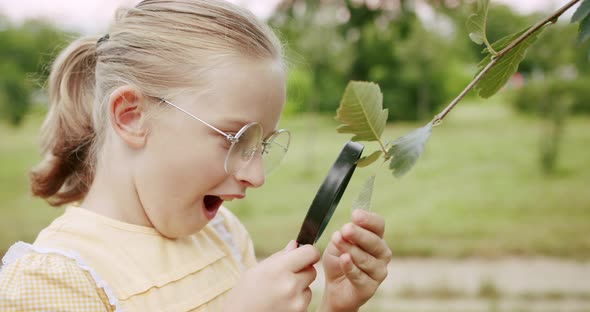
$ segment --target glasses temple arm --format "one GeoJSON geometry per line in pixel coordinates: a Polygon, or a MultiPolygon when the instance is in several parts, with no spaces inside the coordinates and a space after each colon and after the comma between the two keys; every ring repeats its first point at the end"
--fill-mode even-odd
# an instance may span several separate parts
{"type": "Polygon", "coordinates": [[[201,122],[215,131],[224,136],[229,140],[232,141],[234,140],[234,136],[230,134],[228,134],[218,129],[212,125],[201,119],[191,113],[180,107],[166,100],[167,99],[160,98],[160,100],[174,107],[189,116],[201,122]]]}

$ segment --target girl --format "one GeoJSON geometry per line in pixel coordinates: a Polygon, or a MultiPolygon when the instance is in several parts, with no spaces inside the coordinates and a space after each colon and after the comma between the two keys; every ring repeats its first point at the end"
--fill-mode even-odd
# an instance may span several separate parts
{"type": "MultiPolygon", "coordinates": [[[[321,259],[318,250],[312,246],[297,247],[295,242],[260,263],[256,263],[250,238],[241,223],[221,205],[224,201],[244,198],[248,188],[261,186],[268,171],[278,162],[288,147],[289,133],[284,130],[275,130],[285,101],[285,70],[279,41],[266,26],[258,22],[252,14],[231,4],[213,0],[144,0],[134,8],[119,10],[111,33],[101,38],[85,38],[75,41],[60,54],[53,65],[48,87],[50,108],[42,128],[42,147],[45,158],[31,173],[32,192],[56,206],[69,204],[64,213],[40,233],[33,244],[17,243],[6,254],[0,274],[0,311],[305,311],[311,299],[310,283],[317,277],[313,265],[321,259]]],[[[326,284],[320,307],[321,311],[355,311],[372,296],[386,276],[391,254],[383,239],[384,221],[380,216],[355,210],[351,222],[334,234],[323,256],[326,284]]]]}

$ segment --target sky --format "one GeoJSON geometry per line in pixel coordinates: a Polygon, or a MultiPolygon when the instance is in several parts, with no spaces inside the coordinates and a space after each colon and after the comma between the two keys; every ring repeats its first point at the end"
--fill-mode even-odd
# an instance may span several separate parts
{"type": "MultiPolygon", "coordinates": [[[[30,17],[44,17],[67,29],[77,30],[87,33],[98,33],[105,32],[114,15],[115,10],[121,6],[132,6],[141,0],[0,0],[0,14],[7,16],[11,21],[18,22],[30,17]]],[[[263,18],[269,16],[276,5],[281,0],[228,0],[229,1],[247,7],[257,15],[263,18]]]]}
{"type": "MultiPolygon", "coordinates": [[[[0,14],[7,15],[11,21],[19,22],[29,17],[44,17],[48,18],[64,28],[92,34],[99,34],[106,31],[116,8],[122,5],[132,5],[140,0],[0,0],[0,14]]],[[[569,0],[490,0],[495,2],[508,4],[518,11],[524,13],[535,11],[552,11],[565,4],[569,0]]],[[[277,4],[280,0],[230,0],[230,1],[247,7],[260,17],[264,18],[270,15],[277,4]]]]}

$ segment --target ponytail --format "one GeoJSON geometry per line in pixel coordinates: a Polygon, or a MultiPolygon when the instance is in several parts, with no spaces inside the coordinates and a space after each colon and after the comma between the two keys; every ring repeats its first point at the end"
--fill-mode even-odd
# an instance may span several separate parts
{"type": "Polygon", "coordinates": [[[41,129],[41,148],[44,159],[30,172],[31,188],[33,195],[46,199],[52,206],[58,206],[83,199],[93,178],[93,170],[92,151],[96,135],[93,128],[92,117],[92,107],[94,102],[96,55],[96,38],[82,38],[75,41],[60,54],[52,65],[52,69],[48,81],[49,110],[41,129]]]}

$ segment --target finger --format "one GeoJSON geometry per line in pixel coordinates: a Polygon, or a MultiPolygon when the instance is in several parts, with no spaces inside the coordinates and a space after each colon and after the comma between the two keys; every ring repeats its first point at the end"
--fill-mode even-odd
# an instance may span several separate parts
{"type": "Polygon", "coordinates": [[[355,265],[350,254],[343,254],[340,258],[340,265],[341,269],[344,273],[348,279],[355,288],[361,288],[365,287],[370,280],[367,275],[363,272],[357,267],[355,265]]]}
{"type": "Polygon", "coordinates": [[[267,258],[268,259],[265,259],[270,261],[275,258],[280,257],[288,252],[297,248],[297,243],[295,240],[291,240],[283,249],[276,252],[267,258]]]}
{"type": "Polygon", "coordinates": [[[285,264],[291,272],[298,272],[316,263],[320,260],[320,254],[317,248],[311,245],[304,245],[300,247],[289,251],[281,257],[285,259],[285,264]]]}
{"type": "Polygon", "coordinates": [[[391,252],[384,240],[376,234],[354,224],[348,223],[343,226],[341,230],[342,236],[345,240],[357,246],[368,253],[377,258],[386,260],[388,263],[391,257],[391,252]]]}
{"type": "Polygon", "coordinates": [[[297,242],[295,240],[291,240],[284,249],[284,251],[288,251],[293,250],[297,248],[297,242]]]}
{"type": "Polygon", "coordinates": [[[308,309],[308,307],[312,299],[312,292],[310,288],[308,287],[304,289],[301,296],[301,307],[297,307],[296,310],[299,311],[307,311],[308,309]]]}
{"type": "Polygon", "coordinates": [[[303,292],[303,293],[305,300],[305,305],[306,307],[309,306],[310,303],[312,298],[312,292],[310,287],[307,287],[303,292]]]}
{"type": "Polygon", "coordinates": [[[297,274],[298,284],[300,285],[300,289],[304,289],[310,286],[311,283],[315,280],[317,276],[317,272],[315,268],[312,266],[310,266],[296,273],[297,274]]]}
{"type": "Polygon", "coordinates": [[[352,214],[352,219],[353,223],[374,233],[379,237],[383,238],[384,233],[385,229],[385,220],[380,216],[374,213],[359,209],[355,209],[352,214]]]}
{"type": "Polygon", "coordinates": [[[387,264],[389,260],[378,259],[373,256],[365,251],[361,249],[357,246],[350,243],[343,239],[333,240],[333,245],[343,254],[347,253],[350,254],[354,264],[361,270],[369,276],[373,280],[381,282],[386,278],[387,274],[387,264]]]}
{"type": "Polygon", "coordinates": [[[325,252],[329,255],[337,257],[341,256],[343,252],[338,249],[336,245],[335,247],[335,242],[337,242],[343,239],[341,234],[340,231],[337,231],[332,234],[331,240],[332,244],[328,244],[326,248],[325,252]]]}

